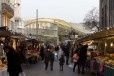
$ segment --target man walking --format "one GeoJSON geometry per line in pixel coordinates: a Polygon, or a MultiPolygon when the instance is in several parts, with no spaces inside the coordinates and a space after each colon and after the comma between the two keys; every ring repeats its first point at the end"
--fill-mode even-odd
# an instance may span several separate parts
{"type": "Polygon", "coordinates": [[[44,58],[45,62],[44,60],[45,64],[45,69],[46,71],[50,62],[50,69],[52,72],[53,68],[54,56],[52,49],[53,48],[47,48],[44,58]]]}
{"type": "Polygon", "coordinates": [[[78,67],[78,73],[82,72],[80,73],[84,74],[85,72],[84,68],[85,70],[85,65],[87,58],[87,51],[88,45],[83,45],[80,47],[79,54],[78,67]]]}
{"type": "Polygon", "coordinates": [[[66,65],[70,64],[69,63],[69,55],[71,46],[69,41],[66,45],[65,43],[64,49],[64,51],[63,49],[66,59],[66,65]]]}
{"type": "Polygon", "coordinates": [[[49,50],[51,49],[47,49],[45,52],[44,59],[45,66],[45,70],[47,70],[49,62],[49,50]]]}
{"type": "Polygon", "coordinates": [[[54,54],[51,48],[49,56],[50,68],[51,72],[53,69],[54,58],[54,54]]]}

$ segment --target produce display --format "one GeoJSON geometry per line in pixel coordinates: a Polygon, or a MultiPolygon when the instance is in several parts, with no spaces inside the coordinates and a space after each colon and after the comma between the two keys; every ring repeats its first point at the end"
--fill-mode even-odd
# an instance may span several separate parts
{"type": "Polygon", "coordinates": [[[2,70],[6,69],[7,66],[6,65],[7,61],[3,59],[0,59],[0,70],[2,70]]]}
{"type": "Polygon", "coordinates": [[[110,55],[108,56],[101,56],[95,57],[98,61],[105,64],[106,65],[114,68],[114,60],[112,56],[110,55]]]}

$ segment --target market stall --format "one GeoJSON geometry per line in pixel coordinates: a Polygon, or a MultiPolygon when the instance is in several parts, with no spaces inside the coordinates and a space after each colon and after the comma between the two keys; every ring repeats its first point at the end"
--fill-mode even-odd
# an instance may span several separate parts
{"type": "Polygon", "coordinates": [[[37,41],[38,40],[32,39],[31,40],[27,40],[26,42],[27,44],[26,48],[27,46],[26,57],[27,61],[30,63],[34,63],[38,62],[38,61],[40,57],[39,44],[37,41]]]}
{"type": "Polygon", "coordinates": [[[88,44],[89,46],[92,50],[91,52],[90,50],[88,51],[89,55],[90,59],[91,57],[91,61],[90,65],[96,64],[95,65],[97,66],[92,66],[91,69],[92,70],[97,74],[99,75],[97,76],[114,76],[114,28],[110,28],[112,29],[104,30],[99,32],[93,33],[95,34],[88,35],[82,38],[77,40],[77,42],[81,43],[80,42],[84,44],[88,44]],[[97,68],[92,68],[94,67],[99,67],[97,68]]]}
{"type": "Polygon", "coordinates": [[[5,27],[0,27],[0,76],[3,76],[7,74],[7,65],[6,67],[7,63],[7,62],[4,50],[3,48],[6,43],[5,42],[5,41],[7,37],[12,35],[11,31],[8,30],[7,26],[3,26],[5,27]]]}

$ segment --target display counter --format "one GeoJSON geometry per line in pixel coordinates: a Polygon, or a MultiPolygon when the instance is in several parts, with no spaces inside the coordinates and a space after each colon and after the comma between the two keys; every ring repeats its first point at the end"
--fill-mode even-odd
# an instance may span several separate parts
{"type": "Polygon", "coordinates": [[[114,60],[111,58],[107,56],[102,56],[104,57],[101,56],[97,56],[99,57],[95,57],[97,61],[106,65],[106,66],[110,66],[110,67],[114,68],[114,60]]]}
{"type": "Polygon", "coordinates": [[[5,65],[4,67],[0,67],[0,76],[8,76],[7,69],[7,67],[5,65]]]}
{"type": "Polygon", "coordinates": [[[104,70],[104,76],[114,76],[114,67],[112,67],[105,65],[104,70]]]}
{"type": "Polygon", "coordinates": [[[4,56],[0,56],[0,76],[8,76],[7,69],[7,61],[4,56]]]}
{"type": "Polygon", "coordinates": [[[97,62],[101,64],[103,64],[104,68],[103,66],[103,72],[104,74],[102,75],[107,76],[114,76],[114,61],[111,57],[107,56],[103,57],[100,56],[96,57],[97,62]]]}

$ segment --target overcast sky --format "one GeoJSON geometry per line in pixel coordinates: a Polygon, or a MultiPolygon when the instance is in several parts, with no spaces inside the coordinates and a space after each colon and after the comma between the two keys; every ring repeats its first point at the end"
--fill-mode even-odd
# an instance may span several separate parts
{"type": "Polygon", "coordinates": [[[36,16],[36,9],[38,9],[39,13],[39,17],[42,18],[42,17],[45,18],[45,17],[48,18],[56,18],[63,19],[69,22],[73,22],[78,23],[82,22],[84,17],[86,13],[94,7],[100,8],[99,7],[99,0],[21,0],[21,14],[22,18],[26,19],[31,18],[35,18],[36,16]]]}

